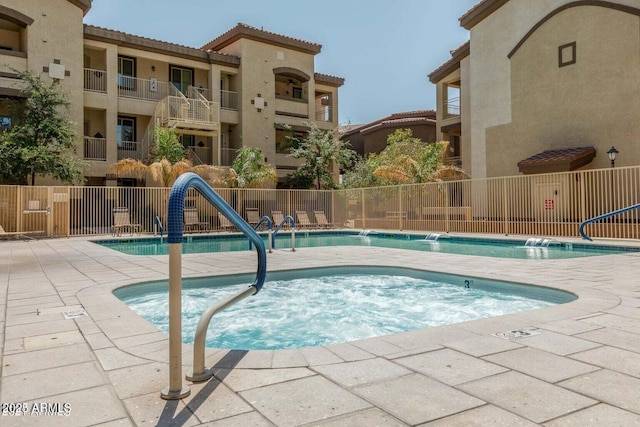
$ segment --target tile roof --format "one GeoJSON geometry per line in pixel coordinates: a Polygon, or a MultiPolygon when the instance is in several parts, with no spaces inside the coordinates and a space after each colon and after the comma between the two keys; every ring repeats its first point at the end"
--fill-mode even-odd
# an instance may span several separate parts
{"type": "Polygon", "coordinates": [[[524,174],[545,173],[554,172],[569,171],[577,169],[591,162],[596,154],[596,147],[579,147],[577,148],[572,148],[549,150],[533,155],[518,162],[519,171],[524,174]]]}
{"type": "Polygon", "coordinates": [[[460,67],[460,61],[466,57],[470,55],[470,41],[468,41],[463,44],[454,50],[450,51],[451,58],[436,69],[430,73],[428,75],[430,81],[435,84],[436,83],[460,67]]]}
{"type": "Polygon", "coordinates": [[[346,79],[340,77],[319,73],[314,73],[314,78],[316,83],[320,83],[328,85],[333,86],[339,87],[343,85],[346,79]]]}
{"type": "Polygon", "coordinates": [[[84,24],[84,36],[88,39],[103,41],[142,50],[179,56],[185,58],[237,66],[241,62],[238,57],[217,52],[206,52],[200,49],[164,41],[131,34],[120,31],[105,28],[87,24],[84,24]]]}
{"type": "Polygon", "coordinates": [[[436,112],[433,110],[415,110],[413,111],[393,113],[390,115],[369,123],[352,126],[347,130],[343,131],[345,135],[350,134],[370,132],[381,127],[390,127],[404,125],[416,125],[428,123],[432,123],[435,124],[436,112]]]}
{"type": "Polygon", "coordinates": [[[488,16],[497,10],[510,0],[482,0],[470,9],[459,18],[460,25],[465,29],[469,30],[488,16]]]}
{"type": "Polygon", "coordinates": [[[202,46],[202,50],[218,50],[225,47],[241,38],[245,38],[253,40],[260,41],[270,44],[278,45],[307,53],[316,54],[321,52],[322,45],[295,38],[266,31],[261,28],[259,29],[243,23],[238,23],[235,27],[202,46]]]}

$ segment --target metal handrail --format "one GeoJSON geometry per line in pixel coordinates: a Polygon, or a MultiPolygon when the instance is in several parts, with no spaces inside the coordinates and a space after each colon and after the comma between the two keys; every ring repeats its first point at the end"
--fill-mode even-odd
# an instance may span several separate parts
{"type": "MultiPolygon", "coordinates": [[[[261,226],[265,223],[267,224],[268,230],[268,252],[271,253],[272,251],[272,231],[273,223],[270,217],[266,215],[259,220],[253,228],[254,228],[254,230],[258,231],[261,226]]],[[[250,240],[249,245],[249,250],[252,250],[253,246],[250,240]]]]}
{"type": "Polygon", "coordinates": [[[155,224],[157,224],[160,234],[160,237],[163,237],[164,232],[164,228],[160,219],[159,216],[155,216],[154,221],[155,224]]]}
{"type": "Polygon", "coordinates": [[[272,238],[272,247],[275,248],[275,239],[277,234],[288,221],[291,226],[292,251],[296,252],[295,251],[295,221],[293,217],[287,214],[273,232],[271,236],[272,238]]]}
{"type": "Polygon", "coordinates": [[[162,399],[182,399],[190,394],[189,387],[182,387],[182,336],[181,323],[182,253],[184,205],[188,190],[193,187],[251,241],[256,247],[258,262],[256,277],[252,285],[232,297],[211,306],[201,317],[198,323],[194,344],[194,362],[193,373],[186,378],[193,381],[206,381],[214,374],[204,368],[205,344],[207,327],[213,315],[243,299],[260,291],[266,278],[266,252],[263,240],[240,215],[198,175],[189,172],[180,176],[173,185],[169,198],[168,209],[169,278],[169,340],[170,384],[161,393],[162,399]]]}
{"type": "Polygon", "coordinates": [[[619,214],[627,212],[631,210],[640,208],[640,204],[633,205],[623,208],[604,214],[598,216],[584,221],[580,224],[579,229],[579,233],[583,239],[591,241],[594,240],[583,232],[584,228],[587,224],[605,219],[619,214]]]}

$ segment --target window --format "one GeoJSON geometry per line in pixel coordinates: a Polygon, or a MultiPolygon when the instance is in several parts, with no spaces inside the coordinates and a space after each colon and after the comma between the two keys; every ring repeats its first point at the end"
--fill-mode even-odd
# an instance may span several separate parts
{"type": "Polygon", "coordinates": [[[117,142],[119,150],[123,150],[136,151],[136,146],[135,142],[136,140],[136,119],[132,117],[127,117],[119,116],[117,122],[117,142]]]}
{"type": "Polygon", "coordinates": [[[295,87],[295,85],[292,89],[292,97],[296,99],[302,99],[302,97],[303,91],[301,87],[295,87]]]}
{"type": "Polygon", "coordinates": [[[128,57],[122,56],[118,56],[118,84],[120,88],[130,90],[135,90],[136,63],[135,58],[128,57]]]}
{"type": "Polygon", "coordinates": [[[194,69],[186,68],[170,65],[170,81],[181,93],[186,94],[187,90],[189,86],[193,86],[194,76],[194,69]]]}

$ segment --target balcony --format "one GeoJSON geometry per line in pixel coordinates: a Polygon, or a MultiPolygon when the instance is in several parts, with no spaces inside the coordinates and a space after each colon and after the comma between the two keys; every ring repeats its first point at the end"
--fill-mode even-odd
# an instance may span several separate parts
{"type": "Polygon", "coordinates": [[[206,135],[211,134],[220,129],[219,116],[219,105],[217,102],[205,101],[198,99],[193,99],[182,96],[167,96],[158,105],[156,112],[156,116],[160,123],[164,127],[175,127],[183,129],[189,129],[206,135]]]}
{"type": "Polygon", "coordinates": [[[281,96],[276,96],[275,107],[276,114],[279,115],[307,119],[309,118],[309,105],[307,100],[303,99],[294,98],[281,96]]]}
{"type": "Polygon", "coordinates": [[[233,110],[238,111],[238,93],[236,92],[220,90],[220,104],[221,108],[233,110]]]}
{"type": "Polygon", "coordinates": [[[460,97],[456,97],[454,98],[450,98],[444,101],[444,117],[446,118],[460,116],[460,97]]]}
{"type": "Polygon", "coordinates": [[[146,151],[143,151],[143,142],[127,141],[118,141],[117,146],[117,161],[127,158],[138,160],[142,160],[146,154],[146,151]]]}
{"type": "Polygon", "coordinates": [[[98,138],[86,136],[84,138],[84,160],[102,161],[106,161],[107,145],[105,138],[98,138]]]}
{"type": "Polygon", "coordinates": [[[84,90],[92,92],[107,93],[107,75],[106,71],[93,69],[84,69],[84,90]]]}
{"type": "Polygon", "coordinates": [[[162,82],[155,79],[143,79],[119,74],[117,82],[118,84],[118,97],[158,102],[168,96],[169,96],[172,85],[171,86],[166,82],[162,82]]]}
{"type": "Polygon", "coordinates": [[[328,106],[324,106],[319,110],[316,111],[316,115],[315,120],[318,122],[333,122],[332,113],[332,107],[328,106]]]}

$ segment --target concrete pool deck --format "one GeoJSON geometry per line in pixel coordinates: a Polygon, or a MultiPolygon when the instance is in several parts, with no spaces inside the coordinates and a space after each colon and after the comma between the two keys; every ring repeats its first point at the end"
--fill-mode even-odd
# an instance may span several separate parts
{"type": "MultiPolygon", "coordinates": [[[[268,255],[268,270],[339,265],[390,265],[546,286],[567,290],[579,296],[576,301],[555,307],[323,347],[269,351],[207,350],[206,366],[214,369],[216,378],[201,384],[190,384],[191,396],[179,401],[162,401],[160,391],[168,385],[168,338],[111,295],[112,290],[125,284],[168,278],[168,256],[130,256],[102,247],[84,238],[0,242],[0,348],[1,352],[0,425],[11,425],[122,426],[138,425],[293,426],[303,425],[344,426],[471,425],[621,426],[640,425],[640,252],[557,260],[517,260],[369,247],[300,248],[295,253],[280,250],[268,255]],[[532,336],[508,340],[491,334],[520,329],[531,330],[532,336]],[[27,409],[27,415],[11,415],[12,408],[27,409]]],[[[183,278],[256,271],[256,254],[249,251],[184,255],[183,278]]],[[[191,346],[183,345],[184,373],[192,363],[191,346]]],[[[640,244],[618,241],[614,244],[640,244]]]]}

